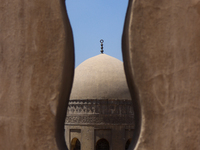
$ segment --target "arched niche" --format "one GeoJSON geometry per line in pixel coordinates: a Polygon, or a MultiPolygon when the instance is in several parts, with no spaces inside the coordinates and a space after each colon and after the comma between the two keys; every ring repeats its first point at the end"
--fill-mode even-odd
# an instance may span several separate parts
{"type": "Polygon", "coordinates": [[[96,149],[94,150],[110,150],[109,142],[105,139],[104,138],[99,140],[98,140],[96,144],[96,149]]]}
{"type": "Polygon", "coordinates": [[[81,145],[80,141],[76,138],[73,138],[70,144],[70,150],[81,150],[81,145]]]}
{"type": "Polygon", "coordinates": [[[125,145],[125,150],[128,150],[129,146],[130,146],[131,142],[132,139],[130,139],[132,138],[128,139],[125,145]]]}

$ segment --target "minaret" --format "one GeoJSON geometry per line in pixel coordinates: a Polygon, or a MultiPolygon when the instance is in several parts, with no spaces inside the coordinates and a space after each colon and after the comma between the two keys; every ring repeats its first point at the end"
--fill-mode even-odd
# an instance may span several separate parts
{"type": "Polygon", "coordinates": [[[101,46],[101,52],[100,50],[101,54],[103,54],[104,50],[103,49],[103,44],[104,40],[102,39],[100,40],[101,46]]]}

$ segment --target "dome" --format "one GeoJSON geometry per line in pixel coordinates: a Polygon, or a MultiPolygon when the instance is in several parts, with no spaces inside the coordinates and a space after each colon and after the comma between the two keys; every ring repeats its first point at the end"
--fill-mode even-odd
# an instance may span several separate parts
{"type": "Polygon", "coordinates": [[[108,99],[117,100],[122,99],[131,100],[127,84],[123,67],[123,62],[115,58],[105,54],[100,54],[96,56],[88,59],[87,59],[76,68],[75,71],[74,81],[70,98],[70,100],[74,100],[97,99],[108,99]]]}

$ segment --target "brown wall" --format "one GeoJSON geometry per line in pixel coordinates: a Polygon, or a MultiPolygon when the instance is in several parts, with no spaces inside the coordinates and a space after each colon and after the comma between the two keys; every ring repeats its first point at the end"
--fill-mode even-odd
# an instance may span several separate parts
{"type": "Polygon", "coordinates": [[[36,0],[32,1],[18,0],[0,0],[0,16],[1,20],[0,27],[0,150],[40,150],[49,149],[54,150],[59,149],[67,149],[64,140],[64,123],[66,114],[67,104],[72,82],[74,65],[73,39],[71,30],[65,9],[64,1],[50,0],[36,0]]]}
{"type": "Polygon", "coordinates": [[[150,0],[132,0],[129,4],[129,8],[124,29],[123,40],[123,54],[126,73],[130,89],[133,97],[135,97],[134,107],[135,113],[136,127],[134,139],[138,141],[135,150],[189,150],[198,150],[200,147],[199,140],[200,142],[200,113],[199,109],[200,103],[200,77],[200,41],[200,0],[150,0]]]}

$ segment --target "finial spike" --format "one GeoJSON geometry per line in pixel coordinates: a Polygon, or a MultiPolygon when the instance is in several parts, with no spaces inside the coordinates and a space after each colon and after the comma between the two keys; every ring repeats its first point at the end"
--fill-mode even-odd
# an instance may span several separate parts
{"type": "Polygon", "coordinates": [[[104,40],[102,39],[100,40],[101,46],[101,52],[100,50],[101,54],[103,54],[104,50],[103,49],[103,44],[104,40]]]}

